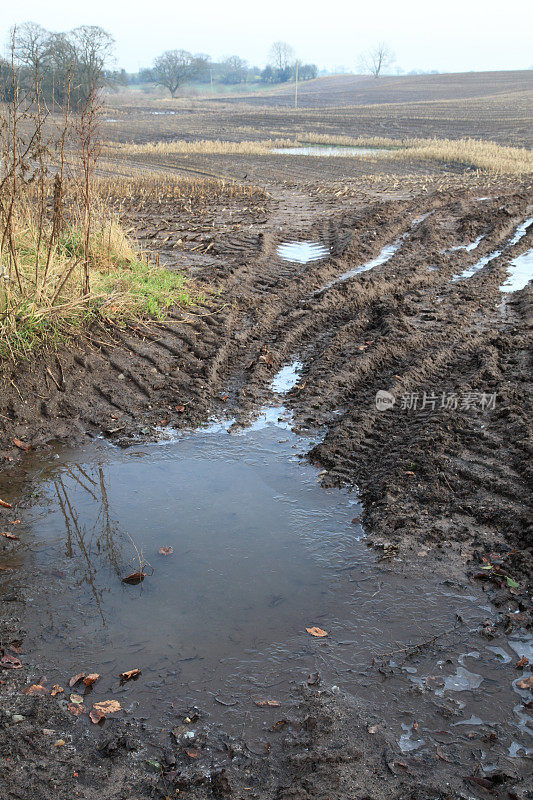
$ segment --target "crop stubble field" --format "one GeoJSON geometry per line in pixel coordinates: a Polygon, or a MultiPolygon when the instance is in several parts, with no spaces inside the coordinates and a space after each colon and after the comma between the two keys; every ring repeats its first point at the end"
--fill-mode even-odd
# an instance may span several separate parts
{"type": "MultiPolygon", "coordinates": [[[[532,72],[371,79],[323,78],[303,86],[297,112],[287,91],[249,97],[167,101],[110,95],[102,128],[106,143],[98,190],[135,234],[146,254],[168,268],[187,272],[203,299],[196,309],[174,308],[163,322],[97,331],[56,355],[44,353],[13,370],[2,403],[2,456],[14,460],[9,479],[23,471],[12,438],[42,445],[54,438],[70,441],[103,432],[119,444],[134,441],[143,427],[196,425],[212,413],[232,413],[243,422],[270,398],[271,375],[297,355],[304,366],[297,386],[286,399],[298,427],[322,431],[322,440],[308,456],[323,469],[324,486],[356,485],[360,491],[368,540],[379,550],[386,570],[404,573],[416,589],[416,574],[436,573],[460,586],[481,585],[497,611],[481,633],[489,638],[530,624],[531,543],[526,499],[530,462],[528,319],[532,287],[503,297],[499,289],[511,259],[532,248],[533,226],[514,244],[508,244],[518,227],[533,216],[530,151],[524,151],[520,174],[482,168],[457,158],[314,157],[264,153],[265,143],[320,141],[320,137],[474,140],[519,148],[532,147],[532,72]],[[401,409],[400,398],[425,394],[496,394],[495,408],[484,411],[463,405],[401,409]],[[304,265],[280,259],[277,245],[288,240],[317,240],[329,249],[329,258],[304,265]],[[326,288],[336,277],[369,261],[402,235],[404,243],[385,264],[326,288]],[[127,147],[133,145],[203,142],[233,142],[217,152],[193,152],[188,147],[127,147]],[[390,391],[399,399],[394,409],[382,414],[373,403],[378,390],[390,391]],[[503,251],[466,281],[452,278],[496,250],[503,251]]],[[[182,770],[181,792],[188,797],[348,798],[484,796],[525,798],[529,789],[527,759],[508,759],[485,726],[454,740],[453,750],[443,754],[436,736],[433,758],[394,754],[394,743],[382,727],[376,733],[372,713],[386,721],[386,704],[358,707],[356,683],[352,698],[306,688],[287,739],[278,736],[261,756],[232,747],[229,758],[215,735],[212,755],[191,766],[185,753],[165,742],[171,770],[182,770]],[[492,746],[497,769],[486,773],[477,765],[485,747],[492,746]],[[212,775],[209,787],[200,778],[207,769],[212,775]]],[[[130,734],[121,730],[110,748],[113,759],[105,769],[118,799],[130,783],[139,797],[172,796],[176,786],[158,774],[147,776],[137,764],[124,779],[130,734]]],[[[56,757],[66,790],[79,791],[73,753],[56,757]]],[[[85,765],[85,797],[95,797],[99,766],[85,765]]],[[[413,689],[396,681],[387,701],[401,706],[413,689]]],[[[458,712],[444,703],[437,711],[444,729],[458,712]]],[[[28,790],[36,785],[38,768],[30,757],[25,780],[28,790]]],[[[5,624],[16,639],[24,612],[18,610],[5,624]]],[[[13,784],[20,780],[20,764],[14,756],[6,768],[13,784]]],[[[26,746],[22,729],[8,745],[19,755],[26,746]]],[[[0,498],[7,494],[6,472],[0,480],[0,498]]],[[[91,745],[86,739],[78,745],[87,758],[91,745]]],[[[53,783],[48,783],[41,797],[53,797],[53,783]]]]}

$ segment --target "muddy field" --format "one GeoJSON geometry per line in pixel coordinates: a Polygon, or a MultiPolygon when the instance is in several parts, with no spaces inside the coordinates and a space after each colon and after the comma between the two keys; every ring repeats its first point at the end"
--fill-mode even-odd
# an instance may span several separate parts
{"type": "MultiPolygon", "coordinates": [[[[149,170],[225,177],[263,190],[247,198],[221,198],[195,205],[155,198],[114,199],[122,219],[134,228],[143,246],[171,269],[188,270],[205,300],[187,312],[176,307],[164,322],[91,330],[86,338],[11,372],[0,403],[3,469],[0,478],[1,527],[19,538],[3,538],[0,553],[1,716],[2,798],[264,798],[309,800],[407,798],[531,798],[531,719],[531,535],[527,503],[531,460],[529,326],[533,288],[523,280],[516,292],[500,291],[516,258],[533,247],[531,182],[471,174],[460,167],[360,159],[198,155],[143,164],[149,170]],[[92,612],[73,605],[70,616],[60,603],[71,582],[51,550],[45,571],[30,556],[46,524],[41,485],[77,448],[102,448],[107,460],[119,444],[123,456],[215,418],[247,436],[266,409],[276,416],[265,453],[288,439],[314,492],[356,500],[357,510],[343,535],[364,533],[360,550],[345,549],[337,578],[344,602],[369,603],[348,634],[342,608],[308,622],[327,629],[328,637],[289,639],[283,658],[263,646],[248,673],[244,654],[216,689],[191,705],[186,688],[164,699],[159,712],[122,712],[95,726],[70,703],[69,677],[90,667],[69,657],[72,631],[92,612]],[[392,627],[399,596],[412,598],[412,619],[392,627]],[[46,658],[37,642],[39,628],[62,656],[46,658]],[[282,393],[279,371],[296,363],[282,393]],[[303,246],[284,259],[282,245],[301,242],[303,246]],[[58,682],[66,691],[54,697],[47,691],[58,682]],[[28,453],[12,444],[15,438],[32,446],[28,453]],[[49,608],[44,618],[34,611],[41,601],[49,608]]],[[[210,137],[198,122],[229,127],[232,112],[202,109],[176,121],[181,135],[210,137]]],[[[138,681],[105,687],[127,709],[147,691],[148,668],[138,681]]],[[[82,530],[93,513],[73,506],[68,517],[82,530]]],[[[260,125],[261,115],[250,107],[233,125],[260,125]]],[[[265,122],[264,136],[291,127],[291,118],[265,122]]],[[[154,136],[137,118],[134,135],[144,142],[154,136]]],[[[89,665],[107,681],[106,664],[89,665]]],[[[101,699],[97,686],[83,704],[101,699]]],[[[246,449],[237,458],[257,464],[246,449]]],[[[114,108],[110,117],[134,113],[114,108]]]]}

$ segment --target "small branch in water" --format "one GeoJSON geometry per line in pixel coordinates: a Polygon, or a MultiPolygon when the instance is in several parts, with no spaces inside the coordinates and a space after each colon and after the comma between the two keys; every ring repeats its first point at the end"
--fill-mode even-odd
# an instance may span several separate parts
{"type": "Polygon", "coordinates": [[[393,648],[391,645],[391,650],[387,652],[374,654],[372,660],[372,664],[375,664],[376,659],[389,657],[397,653],[406,653],[415,652],[433,643],[439,639],[451,633],[458,628],[458,622],[454,626],[432,637],[417,644],[411,645],[401,648],[393,648]]]}

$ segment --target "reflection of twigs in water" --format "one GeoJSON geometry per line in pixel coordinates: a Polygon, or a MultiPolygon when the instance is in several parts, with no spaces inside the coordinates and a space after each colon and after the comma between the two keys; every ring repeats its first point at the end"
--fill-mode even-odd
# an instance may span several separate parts
{"type": "Polygon", "coordinates": [[[105,520],[105,535],[110,561],[114,568],[116,575],[120,574],[119,560],[115,545],[114,535],[114,531],[111,520],[108,497],[103,470],[100,465],[98,468],[101,497],[105,520]]]}
{"type": "Polygon", "coordinates": [[[79,472],[85,477],[87,481],[95,486],[97,485],[96,481],[89,476],[82,468],[79,464],[75,465],[79,472]]]}
{"type": "Polygon", "coordinates": [[[87,566],[87,581],[90,586],[96,602],[104,626],[106,622],[101,606],[99,596],[95,585],[94,572],[89,555],[85,546],[84,535],[80,529],[76,514],[71,506],[65,486],[61,477],[54,483],[57,493],[60,500],[60,505],[63,512],[68,533],[70,539],[71,533],[71,528],[69,522],[69,516],[72,524],[79,547],[85,559],[87,566]],[[61,502],[59,487],[60,485],[64,496],[63,498],[64,502],[61,502]]]}
{"type": "Polygon", "coordinates": [[[86,491],[96,500],[98,501],[97,497],[91,489],[85,485],[81,479],[73,472],[71,468],[65,466],[65,471],[86,491]]]}
{"type": "Polygon", "coordinates": [[[404,653],[408,655],[424,648],[428,646],[444,636],[448,635],[458,628],[460,623],[458,621],[454,626],[428,639],[413,645],[402,647],[393,648],[391,640],[391,650],[383,653],[375,653],[373,656],[372,663],[374,664],[376,658],[382,658],[389,657],[398,653],[404,653]]]}

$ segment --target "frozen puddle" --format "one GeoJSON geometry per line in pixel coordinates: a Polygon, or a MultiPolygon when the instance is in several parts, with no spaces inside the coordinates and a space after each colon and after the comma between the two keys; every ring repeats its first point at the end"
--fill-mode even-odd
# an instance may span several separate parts
{"type": "Polygon", "coordinates": [[[303,364],[299,361],[296,360],[291,364],[284,367],[277,373],[272,382],[271,387],[273,392],[280,394],[285,394],[297,385],[299,374],[303,368],[303,364]]]}
{"type": "MultiPolygon", "coordinates": [[[[529,227],[533,222],[533,216],[519,226],[511,238],[502,249],[494,251],[486,256],[482,257],[480,260],[470,267],[466,268],[462,273],[456,275],[452,278],[452,282],[456,282],[463,279],[467,279],[471,277],[492,261],[501,256],[505,249],[512,247],[520,241],[526,233],[529,227]]],[[[515,289],[511,289],[507,291],[515,291],[515,289]]]]}
{"type": "Polygon", "coordinates": [[[515,258],[507,268],[508,273],[508,277],[500,287],[500,292],[508,293],[518,291],[524,288],[533,278],[533,249],[530,250],[515,258]]]}
{"type": "Polygon", "coordinates": [[[335,145],[307,145],[282,148],[274,148],[271,152],[276,154],[289,155],[297,155],[321,157],[368,157],[373,156],[390,157],[392,150],[383,148],[375,148],[335,145]]]}
{"type": "Polygon", "coordinates": [[[319,260],[325,258],[329,254],[329,250],[323,243],[308,241],[291,241],[280,244],[277,248],[276,252],[279,257],[287,261],[304,264],[313,261],[319,260]]]}

